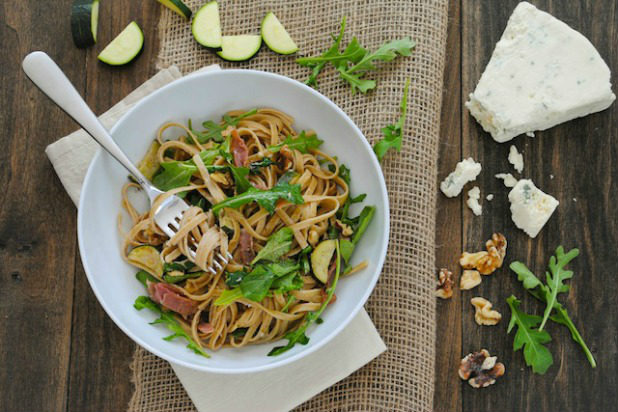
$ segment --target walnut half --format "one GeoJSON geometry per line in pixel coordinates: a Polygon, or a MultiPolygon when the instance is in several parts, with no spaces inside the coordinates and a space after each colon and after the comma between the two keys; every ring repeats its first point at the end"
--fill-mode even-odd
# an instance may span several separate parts
{"type": "Polygon", "coordinates": [[[492,304],[487,300],[481,297],[473,297],[470,302],[474,306],[476,310],[475,315],[475,320],[477,324],[482,325],[496,325],[501,319],[501,314],[497,311],[492,309],[492,304]]]}
{"type": "Polygon", "coordinates": [[[460,279],[460,290],[469,290],[477,286],[481,283],[481,277],[479,272],[475,270],[464,270],[462,275],[460,279]]]}
{"type": "Polygon", "coordinates": [[[489,353],[486,349],[481,349],[481,351],[468,354],[461,361],[460,366],[458,371],[459,375],[462,380],[467,380],[470,385],[475,388],[487,387],[495,383],[496,379],[505,373],[505,368],[503,364],[497,361],[497,357],[491,357],[489,353]]]}
{"type": "Polygon", "coordinates": [[[500,233],[494,233],[491,239],[486,242],[486,247],[487,251],[484,251],[473,253],[464,252],[460,258],[460,265],[465,269],[474,269],[478,270],[480,274],[489,275],[502,266],[506,254],[507,242],[505,237],[500,233]]]}
{"type": "Polygon", "coordinates": [[[435,292],[436,296],[443,299],[447,299],[451,298],[453,294],[452,287],[453,283],[453,279],[452,272],[445,268],[441,268],[439,271],[438,280],[438,285],[435,292]]]}

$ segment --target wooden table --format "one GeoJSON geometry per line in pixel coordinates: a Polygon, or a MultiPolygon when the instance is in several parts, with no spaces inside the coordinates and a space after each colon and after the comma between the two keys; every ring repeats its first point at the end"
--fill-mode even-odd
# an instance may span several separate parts
{"type": "MultiPolygon", "coordinates": [[[[533,240],[514,228],[510,218],[505,188],[492,175],[510,169],[506,159],[509,145],[496,144],[474,122],[463,107],[467,94],[472,90],[517,1],[473,0],[451,0],[440,157],[440,178],[446,175],[462,157],[473,156],[485,168],[478,181],[483,193],[496,193],[492,203],[484,202],[484,216],[474,218],[461,198],[447,200],[438,194],[437,265],[455,269],[458,255],[464,250],[477,251],[494,230],[505,233],[509,241],[508,259],[522,259],[540,273],[556,245],[579,247],[582,253],[572,266],[576,273],[566,305],[600,364],[594,371],[563,328],[550,325],[555,363],[545,376],[533,375],[524,364],[521,352],[511,352],[512,336],[505,335],[506,320],[494,327],[476,326],[469,297],[483,295],[508,319],[505,297],[516,294],[527,310],[542,310],[525,293],[506,268],[499,270],[474,291],[458,293],[449,301],[438,301],[438,335],[435,406],[437,411],[524,410],[617,410],[618,349],[617,266],[618,216],[617,198],[618,164],[616,103],[606,112],[576,120],[538,134],[535,138],[519,137],[513,141],[525,153],[525,174],[562,203],[540,236],[533,240]],[[473,390],[455,375],[462,354],[485,347],[506,364],[507,374],[490,389],[473,390]]],[[[104,111],[153,74],[157,49],[156,28],[161,7],[154,1],[101,1],[100,44],[86,51],[76,49],[72,43],[68,18],[71,0],[24,0],[0,4],[0,128],[3,132],[4,150],[0,151],[0,316],[0,411],[124,411],[132,391],[129,366],[134,345],[103,312],[86,281],[76,244],[76,212],[44,154],[45,145],[74,130],[76,125],[29,83],[18,67],[27,52],[38,49],[47,51],[63,68],[96,112],[104,111]],[[143,55],[128,67],[113,69],[96,62],[96,56],[103,46],[131,20],[138,20],[147,37],[143,55]]],[[[613,83],[618,84],[618,13],[615,0],[535,2],[587,35],[614,71],[613,83]]]]}

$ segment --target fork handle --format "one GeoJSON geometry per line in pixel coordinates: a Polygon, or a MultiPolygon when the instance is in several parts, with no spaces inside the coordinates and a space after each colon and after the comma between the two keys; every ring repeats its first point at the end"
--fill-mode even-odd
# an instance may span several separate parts
{"type": "Polygon", "coordinates": [[[52,100],[71,117],[110,154],[131,173],[150,196],[152,190],[156,190],[133,164],[121,150],[66,76],[56,64],[45,52],[35,51],[25,57],[22,64],[23,69],[27,76],[52,100]]]}

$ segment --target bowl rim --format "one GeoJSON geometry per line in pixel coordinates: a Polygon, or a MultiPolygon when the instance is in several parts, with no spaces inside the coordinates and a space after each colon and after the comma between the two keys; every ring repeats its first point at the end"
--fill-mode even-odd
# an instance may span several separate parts
{"type": "MultiPolygon", "coordinates": [[[[179,365],[194,370],[218,374],[238,374],[258,372],[278,368],[292,363],[316,351],[329,342],[343,330],[359,312],[373,291],[382,271],[387,252],[390,234],[390,205],[385,181],[381,166],[376,156],[370,156],[374,169],[378,171],[379,189],[379,195],[383,197],[386,209],[382,211],[384,219],[384,235],[379,254],[379,259],[376,265],[376,271],[364,293],[341,323],[334,327],[323,339],[291,356],[264,365],[242,368],[228,369],[193,363],[178,359],[172,355],[159,350],[154,347],[135,333],[116,316],[114,311],[111,307],[103,298],[100,291],[95,287],[93,270],[89,267],[82,233],[85,229],[85,217],[82,211],[85,201],[85,196],[80,195],[77,220],[78,244],[80,256],[89,284],[99,303],[114,323],[118,327],[133,341],[151,353],[175,365],[179,365]]],[[[146,102],[186,82],[191,82],[198,78],[204,78],[233,75],[251,75],[268,77],[290,84],[314,95],[323,103],[335,110],[361,138],[359,144],[372,153],[373,149],[360,129],[343,110],[328,98],[316,90],[298,81],[285,76],[274,73],[256,70],[244,69],[225,69],[188,74],[154,91],[133,105],[114,125],[109,132],[112,137],[123,123],[130,119],[134,112],[146,102]]],[[[83,181],[81,193],[84,193],[91,179],[95,165],[106,152],[98,146],[83,181]]]]}

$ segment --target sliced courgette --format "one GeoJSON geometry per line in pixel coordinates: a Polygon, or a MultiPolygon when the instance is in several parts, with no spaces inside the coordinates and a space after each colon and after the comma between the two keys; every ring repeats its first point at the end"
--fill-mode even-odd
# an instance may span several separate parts
{"type": "Polygon", "coordinates": [[[268,12],[264,18],[261,25],[261,36],[268,47],[273,51],[277,53],[287,55],[298,51],[298,47],[285,29],[284,27],[273,12],[268,12]]]}
{"type": "Polygon", "coordinates": [[[192,13],[191,9],[187,6],[180,0],[158,0],[161,4],[173,11],[182,17],[188,19],[191,17],[192,13]]]}
{"type": "Polygon", "coordinates": [[[334,253],[336,249],[336,240],[325,240],[318,244],[311,254],[311,265],[314,276],[323,283],[326,284],[328,280],[328,270],[334,253]]]}
{"type": "Polygon", "coordinates": [[[219,49],[221,48],[222,39],[218,5],[216,1],[211,1],[200,8],[196,13],[193,19],[192,26],[192,33],[197,42],[205,47],[219,49]]]}
{"type": "Polygon", "coordinates": [[[126,64],[132,61],[140,52],[143,46],[144,40],[143,32],[137,23],[133,21],[115,38],[104,48],[98,56],[99,60],[107,64],[116,66],[126,64]]]}
{"type": "Polygon", "coordinates": [[[148,180],[152,180],[154,174],[158,171],[160,167],[160,163],[157,155],[160,147],[161,146],[157,140],[154,140],[145,155],[138,164],[138,169],[148,180]]]}
{"type": "Polygon", "coordinates": [[[72,35],[75,45],[79,48],[83,48],[96,44],[98,22],[99,6],[99,0],[75,0],[72,6],[71,17],[71,25],[72,35]]]}
{"type": "Polygon", "coordinates": [[[129,263],[159,278],[163,275],[163,262],[161,258],[160,253],[157,249],[152,246],[146,245],[144,246],[139,246],[131,250],[131,251],[128,255],[128,259],[129,263]]]}
{"type": "Polygon", "coordinates": [[[216,53],[223,59],[229,61],[244,61],[253,57],[259,50],[261,46],[261,36],[257,35],[237,35],[233,36],[223,36],[222,39],[221,46],[222,50],[216,53]]]}

